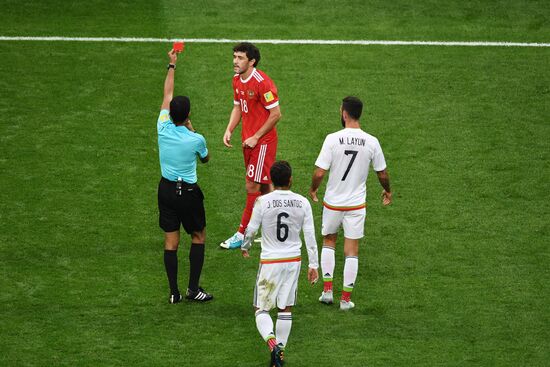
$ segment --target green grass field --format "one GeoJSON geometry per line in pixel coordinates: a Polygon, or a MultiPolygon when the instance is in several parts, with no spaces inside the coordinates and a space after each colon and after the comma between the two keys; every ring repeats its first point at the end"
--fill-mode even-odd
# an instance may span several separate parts
{"type": "MultiPolygon", "coordinates": [[[[389,166],[395,203],[382,209],[375,174],[369,177],[369,209],[354,296],[357,308],[347,314],[316,302],[322,286],[310,287],[303,271],[287,354],[287,366],[547,366],[550,359],[550,268],[549,233],[550,211],[550,48],[274,45],[263,44],[261,67],[278,84],[283,118],[279,125],[279,158],[288,160],[294,167],[294,191],[305,195],[324,136],[340,127],[338,108],[344,95],[358,95],[365,103],[363,128],[380,139],[389,166]]],[[[222,251],[216,246],[236,230],[245,198],[241,150],[224,148],[221,140],[231,108],[231,44],[188,44],[176,71],[176,93],[191,96],[193,124],[207,139],[212,161],[198,167],[199,181],[205,193],[208,227],[206,258],[201,283],[217,297],[212,303],[167,305],[168,289],[162,261],[163,235],[158,226],[156,192],[159,176],[156,124],[170,43],[105,43],[0,41],[0,366],[160,366],[265,366],[268,354],[255,326],[251,302],[260,248],[252,249],[252,259],[243,260],[238,251],[222,251]]],[[[282,38],[550,42],[550,4],[540,1],[439,2],[424,0],[412,5],[404,1],[277,1],[248,7],[229,1],[202,2],[150,1],[120,2],[95,1],[79,2],[2,0],[0,16],[0,36],[205,37],[240,39],[282,38]]],[[[180,285],[187,284],[188,238],[180,249],[180,285]]],[[[338,251],[335,287],[341,289],[342,253],[338,251]]],[[[320,245],[321,206],[315,205],[314,212],[320,245]]]]}

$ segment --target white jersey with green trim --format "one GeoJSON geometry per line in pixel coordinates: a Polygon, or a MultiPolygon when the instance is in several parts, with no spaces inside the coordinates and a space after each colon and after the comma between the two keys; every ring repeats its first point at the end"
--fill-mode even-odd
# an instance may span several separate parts
{"type": "Polygon", "coordinates": [[[316,166],[325,170],[330,170],[329,177],[324,198],[325,206],[337,209],[353,208],[364,205],[366,200],[366,181],[371,163],[375,171],[383,171],[386,167],[385,159],[378,139],[358,128],[345,128],[337,132],[327,135],[315,164],[316,166]]]}
{"type": "Polygon", "coordinates": [[[251,218],[246,230],[242,248],[247,250],[251,247],[254,236],[261,226],[262,231],[261,254],[261,260],[284,260],[300,256],[302,243],[299,232],[303,231],[309,260],[309,267],[318,269],[318,254],[312,210],[309,201],[304,197],[289,190],[276,190],[268,194],[261,196],[256,200],[251,218]]]}

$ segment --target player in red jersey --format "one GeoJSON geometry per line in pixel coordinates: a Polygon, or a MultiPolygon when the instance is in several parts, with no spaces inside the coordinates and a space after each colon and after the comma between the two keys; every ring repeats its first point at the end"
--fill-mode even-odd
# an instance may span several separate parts
{"type": "Polygon", "coordinates": [[[246,175],[246,190],[247,194],[246,203],[238,230],[233,236],[219,245],[224,248],[231,249],[240,248],[244,237],[244,233],[250,219],[254,203],[258,196],[272,191],[270,172],[271,166],[275,161],[277,146],[277,134],[275,126],[281,117],[277,88],[271,79],[262,71],[255,69],[260,60],[260,52],[252,43],[244,42],[236,45],[233,49],[233,62],[235,74],[232,80],[234,100],[234,106],[223,139],[224,144],[228,147],[232,147],[231,142],[232,133],[242,119],[241,135],[246,175]]]}

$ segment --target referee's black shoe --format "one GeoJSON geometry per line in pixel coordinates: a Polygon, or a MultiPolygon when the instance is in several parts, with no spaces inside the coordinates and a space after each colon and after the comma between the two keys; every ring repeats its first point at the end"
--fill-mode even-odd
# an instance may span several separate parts
{"type": "Polygon", "coordinates": [[[183,298],[181,294],[172,294],[171,296],[170,294],[169,300],[168,300],[170,304],[175,304],[181,302],[183,298]]]}
{"type": "Polygon", "coordinates": [[[213,295],[210,294],[206,292],[200,287],[199,287],[197,291],[193,291],[189,289],[187,289],[186,297],[184,297],[188,300],[196,301],[201,302],[205,302],[209,301],[213,299],[213,295]]]}

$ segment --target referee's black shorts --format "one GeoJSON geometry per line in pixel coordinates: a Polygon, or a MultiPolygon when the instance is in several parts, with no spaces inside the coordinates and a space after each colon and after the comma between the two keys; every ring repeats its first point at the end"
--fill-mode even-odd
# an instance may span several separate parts
{"type": "Polygon", "coordinates": [[[204,196],[200,188],[197,184],[193,184],[183,183],[182,192],[181,196],[177,195],[176,190],[176,182],[171,181],[162,177],[159,183],[158,192],[159,222],[160,227],[166,232],[172,232],[180,229],[180,224],[184,226],[185,231],[189,234],[200,231],[205,228],[206,224],[205,212],[203,202],[204,196]]]}

